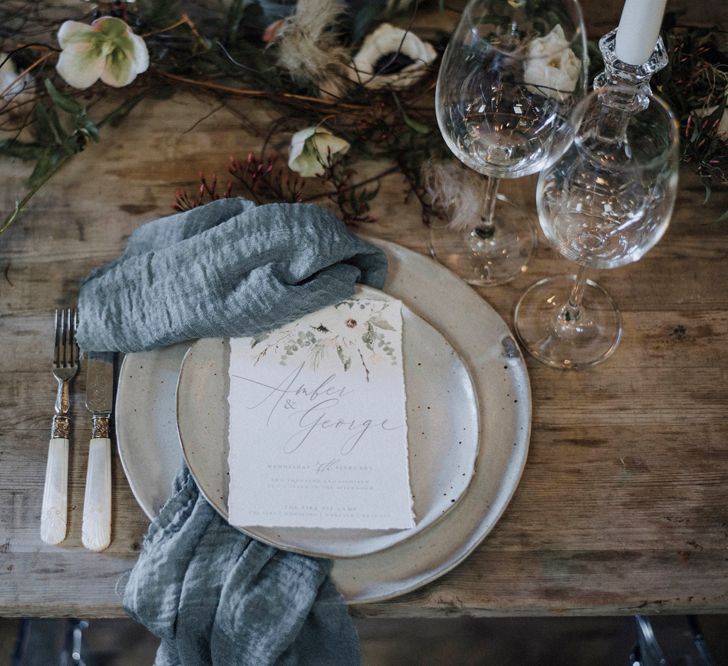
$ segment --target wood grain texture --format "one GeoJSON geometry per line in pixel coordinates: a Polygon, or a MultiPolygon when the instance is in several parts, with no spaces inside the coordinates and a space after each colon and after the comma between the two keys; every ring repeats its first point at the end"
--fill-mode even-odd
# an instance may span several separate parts
{"type": "MultiPolygon", "coordinates": [[[[660,245],[639,263],[598,276],[624,312],[625,336],[619,351],[606,364],[582,373],[561,373],[528,361],[533,391],[533,432],[528,463],[516,496],[496,528],[470,558],[442,579],[399,600],[356,608],[356,614],[400,616],[449,614],[496,615],[728,612],[728,224],[714,221],[728,206],[726,190],[715,190],[708,206],[702,206],[703,188],[690,171],[684,171],[673,223],[660,245]]],[[[194,187],[197,172],[223,173],[229,157],[260,148],[261,138],[247,134],[237,113],[261,117],[266,113],[254,104],[212,113],[216,103],[181,94],[166,102],[144,101],[124,125],[72,161],[33,201],[30,211],[0,239],[0,542],[0,615],[111,617],[123,614],[118,591],[140,548],[147,522],[130,491],[115,453],[113,463],[112,545],[102,553],[90,553],[81,546],[81,515],[91,420],[83,407],[84,373],[73,384],[68,539],[58,548],[41,543],[38,531],[49,431],[55,388],[50,372],[54,308],[74,303],[80,280],[92,269],[118,256],[131,231],[152,217],[169,213],[176,187],[194,187]]],[[[395,174],[384,181],[374,212],[381,220],[363,231],[426,253],[426,236],[415,200],[404,201],[404,182],[395,174]]],[[[570,266],[542,242],[527,272],[509,285],[479,292],[511,324],[514,304],[525,288],[536,279],[570,270],[570,266]]],[[[0,207],[12,207],[26,167],[3,162],[0,207]]],[[[503,191],[516,203],[533,212],[533,178],[503,183],[503,191]]],[[[593,3],[602,22],[617,21],[619,3],[593,3]]],[[[364,171],[373,174],[384,166],[371,163],[364,171]]]]}

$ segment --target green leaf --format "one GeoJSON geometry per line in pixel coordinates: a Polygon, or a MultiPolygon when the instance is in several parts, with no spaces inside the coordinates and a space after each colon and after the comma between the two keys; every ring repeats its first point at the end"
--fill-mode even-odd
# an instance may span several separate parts
{"type": "Polygon", "coordinates": [[[71,114],[85,114],[85,107],[72,97],[60,93],[55,87],[50,79],[45,79],[45,86],[55,106],[64,111],[71,114]]]}
{"type": "Polygon", "coordinates": [[[413,119],[409,116],[402,110],[403,119],[406,124],[412,129],[416,132],[423,135],[428,134],[432,131],[430,127],[413,119]]]}
{"type": "Polygon", "coordinates": [[[374,336],[374,331],[371,322],[367,322],[367,330],[362,336],[362,340],[369,350],[373,350],[374,336]]]}
{"type": "Polygon", "coordinates": [[[12,139],[0,140],[0,155],[25,160],[33,160],[37,159],[44,149],[43,146],[37,143],[25,143],[12,139]]]}
{"type": "Polygon", "coordinates": [[[96,124],[90,119],[84,116],[82,119],[79,119],[78,131],[82,133],[88,137],[92,140],[97,143],[99,142],[100,138],[99,130],[96,124]]]}
{"type": "Polygon", "coordinates": [[[226,44],[231,45],[237,41],[238,36],[238,32],[244,17],[246,4],[245,0],[233,0],[228,11],[226,23],[228,27],[227,35],[225,40],[226,44]]]}
{"type": "Polygon", "coordinates": [[[84,135],[79,133],[75,133],[66,137],[60,147],[60,152],[66,155],[70,155],[83,150],[87,142],[87,137],[84,135]]]}
{"type": "Polygon", "coordinates": [[[370,322],[378,328],[385,330],[393,331],[395,330],[386,320],[380,319],[374,319],[370,322]]]}
{"type": "Polygon", "coordinates": [[[37,127],[37,135],[44,145],[61,145],[65,139],[66,135],[60,124],[57,114],[53,108],[49,109],[42,104],[36,104],[34,111],[35,119],[37,127]]]}
{"type": "Polygon", "coordinates": [[[41,183],[56,167],[63,157],[59,150],[52,147],[47,147],[40,155],[33,171],[28,179],[28,186],[32,188],[41,183]]]}
{"type": "Polygon", "coordinates": [[[337,345],[336,349],[339,357],[343,365],[345,371],[347,371],[351,365],[351,357],[346,354],[341,346],[337,345]]]}
{"type": "Polygon", "coordinates": [[[431,133],[431,128],[409,117],[402,105],[397,94],[393,92],[393,97],[404,121],[406,125],[419,134],[425,135],[431,133]]]}

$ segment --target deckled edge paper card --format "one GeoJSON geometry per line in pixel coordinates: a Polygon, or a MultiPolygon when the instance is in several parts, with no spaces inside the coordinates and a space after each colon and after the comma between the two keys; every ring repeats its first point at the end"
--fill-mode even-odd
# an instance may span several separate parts
{"type": "Polygon", "coordinates": [[[261,336],[230,340],[229,445],[229,521],[234,526],[399,529],[414,527],[408,465],[406,403],[403,368],[401,302],[393,298],[358,295],[261,336]]]}

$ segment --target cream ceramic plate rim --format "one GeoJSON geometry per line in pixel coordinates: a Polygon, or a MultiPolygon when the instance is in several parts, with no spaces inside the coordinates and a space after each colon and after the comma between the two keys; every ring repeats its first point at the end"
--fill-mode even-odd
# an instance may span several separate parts
{"type": "MultiPolygon", "coordinates": [[[[492,439],[495,447],[482,448],[474,479],[458,506],[429,529],[385,551],[357,558],[333,561],[332,578],[348,603],[371,603],[395,598],[428,584],[452,570],[471,554],[493,528],[504,512],[516,489],[526,463],[531,425],[531,393],[526,365],[510,331],[495,310],[473,290],[446,269],[424,255],[387,241],[367,238],[389,255],[391,268],[384,291],[401,299],[418,315],[435,324],[460,354],[476,381],[476,391],[482,401],[483,434],[494,425],[488,411],[493,401],[497,406],[502,397],[491,400],[478,389],[478,381],[489,387],[479,366],[508,368],[512,373],[504,384],[518,399],[518,405],[509,407],[492,439]],[[496,478],[490,478],[488,471],[492,466],[492,454],[497,454],[496,478]],[[477,341],[461,327],[479,326],[477,341]],[[444,319],[441,302],[447,302],[447,315],[444,319]]],[[[162,350],[128,355],[121,365],[116,404],[118,449],[121,462],[133,493],[147,517],[152,521],[169,495],[182,457],[174,430],[174,388],[183,350],[188,346],[182,343],[162,350]],[[158,376],[138,378],[137,365],[156,364],[158,376]],[[137,389],[148,392],[141,398],[136,397],[137,389]],[[147,450],[140,449],[140,442],[151,444],[147,450]],[[160,390],[160,378],[170,382],[160,390]]]]}
{"type": "MultiPolygon", "coordinates": [[[[480,400],[473,382],[472,372],[451,343],[439,330],[423,317],[409,309],[404,302],[402,307],[407,309],[413,318],[433,330],[458,361],[465,373],[475,402],[474,429],[476,438],[472,452],[472,463],[467,472],[468,476],[466,482],[460,491],[443,510],[410,529],[395,531],[388,535],[382,535],[381,531],[375,530],[370,537],[366,535],[351,540],[361,543],[369,541],[374,544],[377,537],[380,545],[360,546],[358,552],[346,553],[341,551],[342,546],[335,547],[327,546],[322,537],[320,550],[293,543],[272,532],[291,532],[284,528],[235,527],[240,531],[265,543],[281,549],[309,556],[343,559],[353,558],[371,554],[384,550],[413,537],[442,520],[461,500],[472,482],[478,462],[482,435],[480,425],[480,400]]],[[[189,360],[202,341],[194,341],[185,353],[181,365],[175,392],[177,432],[184,460],[202,495],[224,519],[228,521],[228,512],[224,500],[217,501],[208,491],[209,482],[201,477],[201,471],[189,451],[190,446],[186,445],[180,413],[181,388],[190,367],[189,360]]],[[[370,294],[376,296],[385,292],[366,286],[360,286],[357,291],[363,295],[370,294]]],[[[408,428],[415,438],[414,432],[421,424],[413,425],[408,416],[408,428]]],[[[446,455],[459,447],[451,444],[449,448],[440,452],[446,455]]],[[[412,472],[412,459],[410,459],[410,475],[412,472]]],[[[343,540],[339,540],[334,544],[341,544],[343,540]]]]}

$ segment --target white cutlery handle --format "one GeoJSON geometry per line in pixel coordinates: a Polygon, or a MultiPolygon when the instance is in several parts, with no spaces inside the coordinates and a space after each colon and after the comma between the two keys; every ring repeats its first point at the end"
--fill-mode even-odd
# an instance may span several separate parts
{"type": "Polygon", "coordinates": [[[88,549],[94,551],[102,551],[109,546],[111,539],[111,457],[110,438],[95,438],[90,440],[88,463],[84,501],[82,532],[82,543],[88,549]]]}
{"type": "Polygon", "coordinates": [[[69,440],[65,438],[50,438],[41,513],[41,540],[49,544],[57,544],[65,540],[67,528],[67,500],[69,440]]]}

